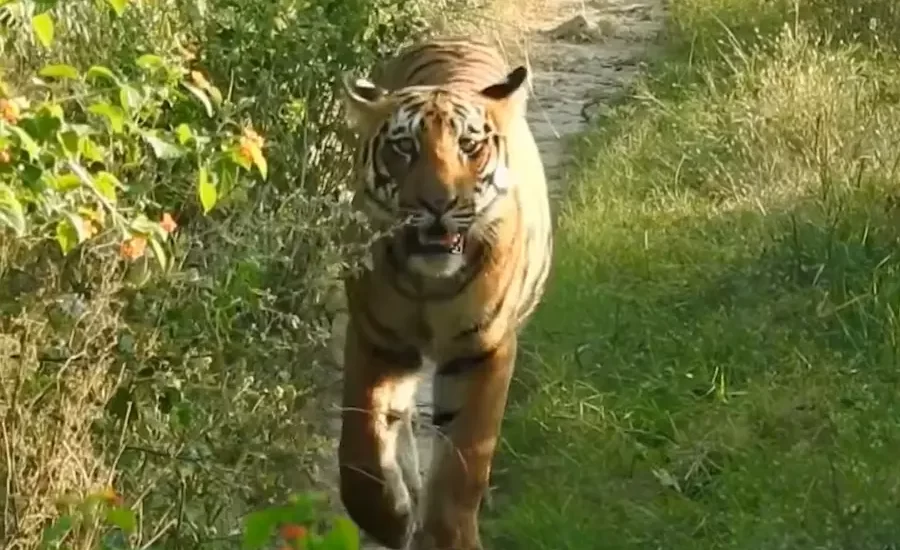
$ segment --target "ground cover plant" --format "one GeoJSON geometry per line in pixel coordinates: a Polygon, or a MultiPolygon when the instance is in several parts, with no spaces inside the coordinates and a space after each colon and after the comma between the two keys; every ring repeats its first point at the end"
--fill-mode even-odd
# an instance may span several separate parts
{"type": "Polygon", "coordinates": [[[517,372],[494,477],[496,489],[489,527],[495,547],[546,549],[889,549],[900,544],[900,422],[897,315],[900,307],[897,189],[900,160],[900,6],[891,0],[841,1],[682,0],[671,3],[671,21],[661,43],[661,56],[630,96],[580,140],[569,195],[560,210],[555,270],[548,295],[522,340],[529,347],[517,372]]]}
{"type": "MultiPolygon", "coordinates": [[[[319,392],[330,301],[340,268],[356,259],[359,246],[340,244],[341,232],[357,223],[347,204],[345,184],[348,163],[338,141],[342,126],[333,96],[335,80],[343,71],[362,67],[423,31],[424,4],[390,0],[280,0],[276,2],[149,0],[0,0],[0,547],[11,550],[39,548],[256,548],[281,543],[336,550],[355,546],[346,522],[319,522],[306,492],[322,485],[316,474],[322,419],[309,414],[309,400],[319,392]]],[[[450,12],[452,2],[426,6],[450,12]]]]}

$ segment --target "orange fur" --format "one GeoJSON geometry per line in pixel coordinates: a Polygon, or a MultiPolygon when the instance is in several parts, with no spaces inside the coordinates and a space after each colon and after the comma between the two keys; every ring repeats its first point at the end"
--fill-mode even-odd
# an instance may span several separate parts
{"type": "Polygon", "coordinates": [[[402,231],[384,237],[373,246],[373,268],[346,280],[350,319],[345,347],[344,409],[339,456],[341,467],[341,496],[351,517],[366,532],[388,548],[418,550],[480,550],[478,510],[488,482],[515,361],[518,331],[542,296],[552,254],[552,237],[546,186],[538,151],[524,118],[524,67],[509,72],[498,53],[482,44],[455,40],[438,40],[415,46],[400,54],[381,79],[384,87],[364,81],[344,84],[350,119],[360,136],[361,166],[357,194],[371,199],[370,210],[400,223],[405,211],[414,213],[405,227],[415,237],[427,227],[452,228],[465,238],[463,251],[420,258],[402,231]],[[418,476],[415,445],[411,441],[412,394],[427,362],[435,363],[435,422],[444,433],[435,439],[434,458],[425,488],[418,476]]]}

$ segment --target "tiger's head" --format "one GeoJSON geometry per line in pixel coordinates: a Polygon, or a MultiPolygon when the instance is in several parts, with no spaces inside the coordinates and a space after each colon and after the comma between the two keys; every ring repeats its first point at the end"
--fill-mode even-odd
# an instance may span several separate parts
{"type": "Polygon", "coordinates": [[[401,227],[395,235],[408,268],[430,277],[448,277],[465,265],[467,245],[472,241],[490,247],[489,229],[511,184],[508,173],[506,139],[509,122],[524,110],[526,67],[517,67],[505,79],[479,90],[469,91],[437,86],[414,86],[388,91],[367,80],[345,77],[343,92],[349,120],[360,138],[360,178],[355,191],[369,217],[401,227]]]}

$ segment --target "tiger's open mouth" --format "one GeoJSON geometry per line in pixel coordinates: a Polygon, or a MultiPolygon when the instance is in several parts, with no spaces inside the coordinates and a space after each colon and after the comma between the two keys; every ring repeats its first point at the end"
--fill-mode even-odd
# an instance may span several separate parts
{"type": "Polygon", "coordinates": [[[449,232],[442,227],[434,225],[428,228],[416,227],[408,227],[406,233],[406,245],[410,254],[423,255],[435,255],[446,254],[457,255],[463,253],[466,241],[465,234],[457,232],[449,232]]]}

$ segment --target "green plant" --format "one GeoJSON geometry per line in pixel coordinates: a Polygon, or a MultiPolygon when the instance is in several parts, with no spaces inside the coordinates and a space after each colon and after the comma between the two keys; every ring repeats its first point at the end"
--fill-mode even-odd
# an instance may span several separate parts
{"type": "MultiPolygon", "coordinates": [[[[248,515],[243,521],[241,540],[241,550],[262,550],[276,544],[279,550],[360,550],[358,529],[349,519],[338,517],[325,522],[324,498],[319,494],[292,495],[286,504],[279,506],[270,506],[248,515]]],[[[139,538],[137,515],[112,488],[105,488],[82,499],[67,497],[59,501],[60,515],[43,532],[40,543],[41,550],[67,550],[75,548],[113,550],[134,550],[140,548],[152,548],[157,537],[151,537],[145,542],[139,538]],[[70,541],[79,541],[75,547],[70,541]]]]}
{"type": "Polygon", "coordinates": [[[326,502],[322,495],[313,493],[307,495],[291,497],[286,505],[267,508],[249,515],[244,521],[244,532],[242,542],[242,550],[261,550],[276,534],[283,550],[359,550],[360,546],[359,532],[354,524],[346,517],[338,517],[322,527],[320,520],[323,516],[326,502]]]}
{"type": "MultiPolygon", "coordinates": [[[[126,540],[137,547],[230,549],[241,542],[235,528],[246,515],[328,482],[317,476],[317,465],[332,458],[330,442],[320,434],[331,402],[327,388],[336,372],[321,358],[339,273],[355,262],[364,247],[344,240],[341,233],[361,223],[350,207],[345,183],[351,160],[339,144],[342,125],[332,86],[344,70],[365,68],[375,56],[409,39],[420,27],[421,4],[394,0],[241,2],[165,0],[119,2],[18,0],[0,5],[0,75],[4,83],[0,259],[0,445],[9,452],[0,454],[0,544],[10,550],[38,549],[44,529],[69,512],[56,506],[60,495],[84,495],[111,483],[126,496],[138,527],[126,540]]],[[[86,522],[75,506],[66,545],[81,550],[116,539],[96,538],[120,528],[86,522]]]]}
{"type": "Polygon", "coordinates": [[[254,165],[264,179],[268,170],[258,135],[245,127],[242,137],[227,116],[229,106],[223,102],[220,92],[198,73],[170,63],[157,56],[146,54],[134,60],[141,73],[130,79],[103,66],[92,66],[82,75],[73,65],[48,65],[39,71],[36,85],[25,95],[0,99],[0,161],[0,219],[17,238],[44,238],[53,235],[65,255],[90,238],[100,247],[122,241],[122,253],[133,260],[143,255],[143,242],[148,242],[163,270],[168,266],[163,244],[174,226],[169,209],[176,205],[188,204],[195,196],[205,214],[220,200],[230,198],[248,179],[243,173],[254,165]],[[159,180],[174,172],[190,172],[185,166],[194,166],[196,184],[159,185],[159,180]],[[167,223],[149,222],[147,211],[165,212],[167,223]],[[203,120],[197,111],[200,107],[212,121],[203,120]],[[227,115],[214,117],[223,110],[227,115]]]}

